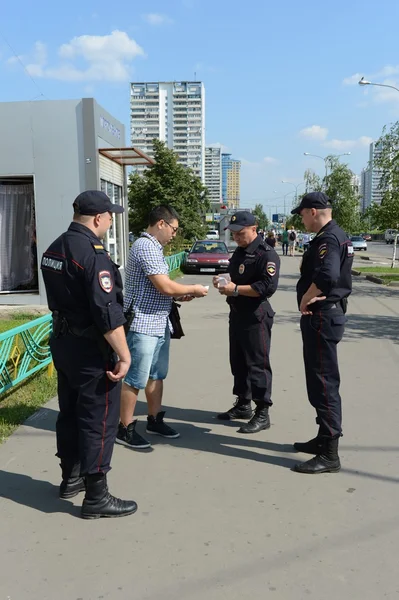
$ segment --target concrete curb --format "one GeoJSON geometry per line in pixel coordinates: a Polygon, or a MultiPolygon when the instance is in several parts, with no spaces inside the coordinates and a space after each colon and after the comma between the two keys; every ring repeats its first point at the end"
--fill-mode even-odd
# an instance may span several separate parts
{"type": "Polygon", "coordinates": [[[365,279],[366,278],[368,280],[378,284],[383,284],[384,282],[384,280],[376,276],[372,275],[366,275],[365,279]]]}

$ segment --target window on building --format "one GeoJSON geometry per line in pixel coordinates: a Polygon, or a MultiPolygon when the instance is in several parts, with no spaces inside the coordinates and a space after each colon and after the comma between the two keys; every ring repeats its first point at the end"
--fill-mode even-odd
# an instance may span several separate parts
{"type": "MultiPolygon", "coordinates": [[[[123,229],[123,224],[122,215],[114,213],[111,226],[107,233],[104,241],[112,260],[119,265],[122,255],[122,251],[123,237],[122,233],[123,229]]],[[[122,204],[122,187],[111,182],[100,179],[101,191],[105,192],[113,203],[118,204],[122,204]]]]}

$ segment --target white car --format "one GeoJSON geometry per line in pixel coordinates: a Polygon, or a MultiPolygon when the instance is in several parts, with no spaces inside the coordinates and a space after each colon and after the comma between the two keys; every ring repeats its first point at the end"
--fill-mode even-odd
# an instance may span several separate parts
{"type": "Polygon", "coordinates": [[[352,244],[354,250],[362,250],[367,251],[367,242],[360,236],[351,236],[351,240],[352,244]]]}
{"type": "Polygon", "coordinates": [[[206,239],[213,240],[219,240],[219,234],[217,230],[209,230],[206,235],[206,239]]]}
{"type": "Polygon", "coordinates": [[[386,244],[393,244],[395,239],[395,235],[396,237],[399,233],[397,229],[387,229],[385,232],[384,236],[386,244]]]}

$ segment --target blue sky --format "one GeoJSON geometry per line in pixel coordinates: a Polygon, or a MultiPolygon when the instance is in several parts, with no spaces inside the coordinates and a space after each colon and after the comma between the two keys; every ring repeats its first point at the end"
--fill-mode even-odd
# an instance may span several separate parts
{"type": "Polygon", "coordinates": [[[249,206],[261,201],[267,209],[282,205],[282,196],[295,188],[280,181],[286,179],[299,184],[307,167],[323,173],[323,161],[303,156],[304,151],[321,155],[351,152],[351,156],[343,157],[357,174],[368,161],[368,143],[380,135],[383,125],[399,118],[399,92],[375,87],[361,88],[356,83],[362,74],[374,81],[399,86],[399,53],[397,41],[397,25],[399,21],[399,2],[382,0],[377,4],[368,0],[339,0],[327,4],[317,0],[268,2],[259,0],[176,0],[143,2],[120,0],[114,3],[70,0],[66,3],[15,0],[2,9],[0,28],[0,101],[73,98],[93,96],[112,114],[129,126],[129,81],[192,80],[195,74],[206,86],[206,143],[219,143],[243,161],[241,193],[242,205],[249,206]],[[34,81],[28,75],[15,55],[19,57],[34,81]]]}

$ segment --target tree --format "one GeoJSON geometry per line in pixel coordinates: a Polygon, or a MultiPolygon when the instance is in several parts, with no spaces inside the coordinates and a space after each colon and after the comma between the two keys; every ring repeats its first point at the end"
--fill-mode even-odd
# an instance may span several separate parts
{"type": "Polygon", "coordinates": [[[307,169],[304,174],[304,178],[306,193],[309,193],[315,191],[321,191],[323,186],[323,182],[321,178],[313,171],[311,169],[307,169]]]}
{"type": "Polygon", "coordinates": [[[269,228],[269,220],[265,212],[264,211],[262,204],[256,204],[254,209],[252,210],[253,214],[256,218],[259,228],[265,231],[269,228]]]}
{"type": "Polygon", "coordinates": [[[348,232],[360,231],[360,223],[359,196],[353,185],[353,173],[346,164],[341,164],[338,158],[331,156],[329,160],[331,168],[330,172],[323,180],[325,193],[333,201],[333,217],[341,228],[348,232]]]}
{"type": "Polygon", "coordinates": [[[132,174],[130,177],[128,199],[129,203],[129,228],[137,237],[148,225],[148,215],[152,208],[162,204],[167,204],[174,208],[179,214],[179,225],[181,233],[177,236],[173,245],[175,248],[198,238],[204,237],[206,230],[204,223],[204,217],[210,206],[206,188],[192,170],[178,163],[178,157],[173,151],[167,148],[164,142],[153,139],[155,164],[144,171],[144,175],[132,174]]]}
{"type": "Polygon", "coordinates": [[[380,177],[379,189],[383,192],[382,200],[380,206],[376,205],[371,206],[368,212],[372,221],[376,223],[381,229],[393,228],[397,228],[399,223],[399,120],[391,125],[389,129],[385,125],[382,134],[375,144],[375,147],[379,150],[375,154],[374,164],[370,166],[379,173],[380,177]]]}
{"type": "MultiPolygon", "coordinates": [[[[355,232],[360,230],[361,224],[361,220],[359,208],[359,196],[358,192],[353,185],[353,173],[346,164],[341,164],[336,156],[331,155],[325,159],[330,169],[329,174],[321,178],[309,169],[304,172],[304,179],[306,186],[306,193],[317,191],[324,191],[329,198],[331,198],[333,205],[333,216],[342,229],[348,232],[355,232]]],[[[286,223],[296,229],[303,230],[303,226],[300,217],[295,215],[286,223]]],[[[297,199],[299,205],[303,195],[297,199]]]]}

